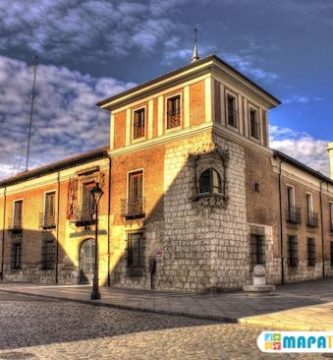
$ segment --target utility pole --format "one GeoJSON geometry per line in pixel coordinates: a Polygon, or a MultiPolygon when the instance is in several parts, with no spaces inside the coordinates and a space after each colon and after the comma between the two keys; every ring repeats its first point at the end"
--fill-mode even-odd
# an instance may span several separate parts
{"type": "Polygon", "coordinates": [[[37,73],[38,57],[36,54],[33,58],[33,82],[31,96],[31,102],[30,113],[28,131],[28,139],[26,157],[26,163],[25,170],[28,171],[29,167],[30,149],[31,145],[32,127],[34,110],[34,106],[36,94],[36,77],[37,73]]]}

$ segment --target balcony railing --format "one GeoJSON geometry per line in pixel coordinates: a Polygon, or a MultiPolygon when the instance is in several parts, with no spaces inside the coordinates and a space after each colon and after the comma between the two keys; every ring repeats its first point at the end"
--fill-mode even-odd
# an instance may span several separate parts
{"type": "Polygon", "coordinates": [[[318,213],[313,212],[309,212],[307,216],[307,226],[310,227],[314,227],[312,228],[318,227],[318,213]]]}
{"type": "Polygon", "coordinates": [[[301,212],[300,208],[292,206],[287,210],[287,222],[291,223],[292,224],[300,224],[301,222],[301,212]]]}
{"type": "Polygon", "coordinates": [[[8,229],[12,231],[13,232],[18,232],[22,231],[22,220],[19,218],[14,218],[14,219],[10,217],[9,219],[8,217],[8,229]]]}
{"type": "Polygon", "coordinates": [[[130,219],[141,218],[145,216],[145,199],[143,198],[140,198],[136,199],[123,199],[122,202],[122,216],[128,219],[130,219]]]}
{"type": "Polygon", "coordinates": [[[43,213],[45,212],[40,212],[42,213],[39,213],[39,227],[43,229],[51,229],[56,227],[56,222],[55,215],[50,215],[43,213]]]}
{"type": "Polygon", "coordinates": [[[180,126],[181,122],[181,115],[179,110],[174,110],[176,111],[171,111],[167,112],[167,127],[168,129],[180,126]]]}
{"type": "Polygon", "coordinates": [[[95,219],[95,212],[93,208],[84,208],[82,209],[78,209],[74,210],[73,219],[77,226],[83,226],[95,224],[96,220],[95,219]]]}

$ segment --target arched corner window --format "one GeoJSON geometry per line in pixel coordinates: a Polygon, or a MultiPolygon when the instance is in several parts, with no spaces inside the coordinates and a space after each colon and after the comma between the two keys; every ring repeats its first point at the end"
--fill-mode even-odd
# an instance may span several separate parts
{"type": "Polygon", "coordinates": [[[208,169],[201,173],[199,180],[199,193],[202,194],[221,194],[223,193],[222,188],[222,183],[221,178],[219,174],[215,169],[211,168],[208,169]]]}

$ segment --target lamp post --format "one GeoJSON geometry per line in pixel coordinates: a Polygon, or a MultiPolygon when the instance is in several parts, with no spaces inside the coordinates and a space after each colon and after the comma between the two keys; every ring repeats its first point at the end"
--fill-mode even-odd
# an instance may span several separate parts
{"type": "Polygon", "coordinates": [[[98,205],[101,198],[103,194],[103,190],[100,187],[98,182],[96,182],[95,186],[92,188],[90,192],[93,198],[94,203],[95,207],[95,218],[96,222],[95,229],[95,250],[94,265],[93,284],[91,296],[92,301],[93,300],[97,300],[101,298],[99,290],[99,283],[98,274],[99,270],[98,257],[98,205]]]}

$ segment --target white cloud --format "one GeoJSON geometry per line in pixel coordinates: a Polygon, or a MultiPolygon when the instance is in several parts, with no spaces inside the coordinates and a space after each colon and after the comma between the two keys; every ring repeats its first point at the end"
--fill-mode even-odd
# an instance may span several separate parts
{"type": "Polygon", "coordinates": [[[310,135],[304,132],[298,132],[288,128],[283,128],[273,125],[270,128],[270,146],[274,149],[281,151],[290,156],[309,166],[315,170],[319,171],[327,176],[329,172],[329,165],[327,149],[327,141],[322,139],[317,139],[310,135]]]}
{"type": "Polygon", "coordinates": [[[292,96],[283,100],[282,103],[285,104],[290,104],[295,103],[306,104],[315,101],[323,101],[324,99],[320,97],[311,97],[295,95],[293,96],[292,96]]]}
{"type": "MultiPolygon", "coordinates": [[[[105,78],[96,79],[89,75],[84,75],[76,71],[71,71],[65,67],[39,65],[37,75],[37,93],[33,125],[33,134],[31,144],[31,166],[44,164],[67,156],[73,153],[107,145],[108,139],[109,118],[106,112],[98,109],[96,105],[97,101],[131,87],[136,84],[122,82],[112,78],[105,78]]],[[[23,62],[0,56],[0,123],[1,127],[0,146],[0,178],[24,169],[30,106],[30,98],[32,79],[32,70],[23,62]]]]}

